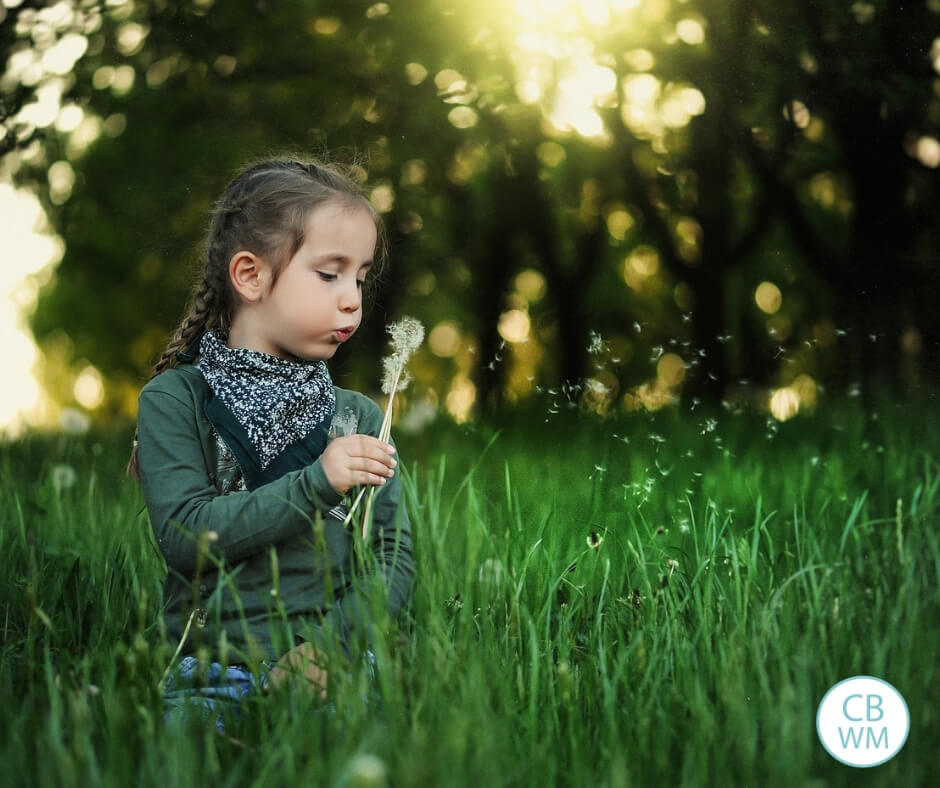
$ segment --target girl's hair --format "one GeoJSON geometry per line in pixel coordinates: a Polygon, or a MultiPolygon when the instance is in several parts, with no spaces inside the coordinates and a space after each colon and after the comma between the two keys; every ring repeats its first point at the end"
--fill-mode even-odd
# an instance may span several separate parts
{"type": "MultiPolygon", "coordinates": [[[[235,253],[244,249],[265,259],[273,268],[275,283],[281,270],[303,243],[308,218],[314,209],[326,203],[338,202],[365,210],[375,221],[378,239],[373,271],[378,274],[386,255],[386,241],[383,223],[355,176],[356,168],[291,158],[263,160],[246,168],[231,181],[213,209],[205,246],[201,275],[193,291],[189,308],[153,369],[150,379],[175,366],[179,356],[211,328],[227,335],[237,302],[229,276],[229,262],[235,253]]],[[[127,471],[129,475],[139,480],[136,435],[127,471]]]]}

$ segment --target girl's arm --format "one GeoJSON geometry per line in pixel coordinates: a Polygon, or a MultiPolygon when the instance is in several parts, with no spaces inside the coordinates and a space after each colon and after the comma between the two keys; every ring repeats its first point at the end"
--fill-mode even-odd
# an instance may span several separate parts
{"type": "Polygon", "coordinates": [[[315,511],[326,512],[341,501],[342,496],[331,487],[318,460],[302,470],[289,472],[277,480],[251,491],[233,492],[220,497],[209,469],[194,403],[155,387],[142,393],[139,402],[139,463],[143,490],[155,535],[168,565],[186,576],[194,573],[199,559],[199,535],[208,532],[208,544],[213,554],[233,563],[310,528],[315,511]]]}

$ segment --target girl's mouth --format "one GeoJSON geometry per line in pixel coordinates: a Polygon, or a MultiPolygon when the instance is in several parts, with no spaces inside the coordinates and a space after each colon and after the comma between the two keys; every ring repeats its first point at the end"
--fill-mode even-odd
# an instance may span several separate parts
{"type": "Polygon", "coordinates": [[[339,329],[334,331],[334,335],[338,341],[343,342],[350,338],[353,333],[355,329],[352,327],[346,327],[348,328],[339,329]]]}

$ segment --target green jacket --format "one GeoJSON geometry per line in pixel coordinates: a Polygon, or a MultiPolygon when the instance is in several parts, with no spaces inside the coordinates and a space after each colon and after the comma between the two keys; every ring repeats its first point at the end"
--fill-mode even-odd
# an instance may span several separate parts
{"type": "MultiPolygon", "coordinates": [[[[165,620],[169,639],[175,646],[189,626],[182,653],[194,653],[202,646],[218,661],[234,663],[276,658],[304,639],[322,643],[337,640],[347,650],[352,640],[371,640],[373,627],[397,615],[408,600],[413,573],[410,523],[401,500],[401,477],[397,473],[376,493],[366,570],[354,571],[354,563],[363,559],[354,554],[352,529],[328,512],[344,500],[328,482],[319,460],[254,489],[222,493],[232,485],[226,475],[239,469],[220,467],[215,433],[203,410],[211,391],[199,369],[183,364],[156,377],[140,392],[138,417],[139,439],[138,456],[142,486],[154,533],[168,569],[164,587],[165,620]]],[[[336,388],[336,412],[359,433],[378,436],[383,414],[376,404],[359,393],[336,388]]]]}

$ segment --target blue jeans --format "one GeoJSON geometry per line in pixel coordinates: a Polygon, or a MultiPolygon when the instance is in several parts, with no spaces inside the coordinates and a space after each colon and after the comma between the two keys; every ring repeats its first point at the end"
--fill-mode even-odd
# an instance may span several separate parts
{"type": "MultiPolygon", "coordinates": [[[[183,658],[169,676],[164,692],[164,718],[167,722],[184,720],[196,712],[207,722],[215,715],[215,728],[222,733],[225,729],[224,718],[225,712],[239,713],[239,705],[251,697],[261,697],[267,689],[269,673],[274,666],[274,662],[262,661],[260,674],[254,674],[242,665],[224,666],[217,662],[201,662],[192,655],[183,658]]],[[[377,692],[374,654],[370,651],[365,651],[363,669],[369,680],[369,691],[363,699],[366,705],[379,706],[379,697],[377,692]]],[[[331,702],[318,708],[321,713],[336,713],[336,708],[331,702]]]]}

